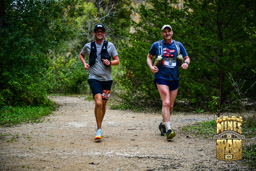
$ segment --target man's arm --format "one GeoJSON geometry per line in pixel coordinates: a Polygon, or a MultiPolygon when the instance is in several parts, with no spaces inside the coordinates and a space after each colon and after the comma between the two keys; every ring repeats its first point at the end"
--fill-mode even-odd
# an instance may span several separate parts
{"type": "Polygon", "coordinates": [[[90,65],[86,63],[86,61],[84,56],[81,52],[80,55],[80,59],[84,66],[85,70],[88,70],[90,67],[90,65]]]}
{"type": "Polygon", "coordinates": [[[183,58],[186,60],[183,62],[190,64],[190,58],[187,56],[183,58]]]}
{"type": "Polygon", "coordinates": [[[190,62],[190,58],[187,56],[185,56],[184,59],[185,59],[183,64],[181,66],[182,69],[188,69],[190,62]]]}
{"type": "Polygon", "coordinates": [[[155,73],[157,73],[159,70],[157,66],[153,66],[152,63],[153,55],[149,54],[148,53],[147,60],[147,64],[152,72],[155,73]]]}
{"type": "Polygon", "coordinates": [[[114,56],[112,62],[111,60],[111,65],[119,65],[119,60],[118,56],[114,56]]]}
{"type": "Polygon", "coordinates": [[[112,61],[110,61],[107,59],[102,59],[103,64],[108,65],[106,66],[113,65],[118,65],[119,64],[119,60],[118,56],[114,56],[112,61]]]}

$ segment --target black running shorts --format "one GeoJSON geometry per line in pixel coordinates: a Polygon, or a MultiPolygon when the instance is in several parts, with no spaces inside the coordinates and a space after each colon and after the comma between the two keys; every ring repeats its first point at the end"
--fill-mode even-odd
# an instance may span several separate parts
{"type": "Polygon", "coordinates": [[[170,91],[172,91],[178,89],[179,85],[179,80],[167,81],[169,80],[160,79],[156,79],[154,80],[155,84],[166,85],[168,86],[170,91]]]}
{"type": "Polygon", "coordinates": [[[112,80],[108,81],[99,81],[95,79],[89,79],[88,82],[90,86],[90,88],[93,94],[93,98],[96,94],[102,94],[102,99],[104,100],[108,100],[109,96],[110,96],[112,83],[113,82],[112,80]]]}

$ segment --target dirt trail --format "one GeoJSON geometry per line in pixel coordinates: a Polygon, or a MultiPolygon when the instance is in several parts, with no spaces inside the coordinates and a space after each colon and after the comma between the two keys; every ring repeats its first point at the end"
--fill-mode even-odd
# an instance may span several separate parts
{"type": "Polygon", "coordinates": [[[165,137],[161,137],[157,127],[161,119],[160,114],[144,113],[135,113],[128,111],[111,110],[107,109],[103,124],[103,141],[99,143],[94,142],[93,138],[95,134],[94,102],[84,101],[82,97],[69,97],[59,96],[51,98],[61,106],[51,115],[47,117],[43,123],[31,124],[24,124],[14,127],[0,128],[0,133],[6,136],[0,140],[0,170],[65,170],[69,171],[78,170],[100,170],[104,171],[111,170],[139,170],[143,171],[162,170],[248,170],[238,161],[230,162],[220,161],[215,158],[215,140],[211,139],[200,139],[192,136],[188,136],[181,131],[181,127],[196,122],[215,119],[213,115],[185,115],[174,113],[171,120],[172,126],[176,131],[176,137],[171,141],[167,141],[165,137]]]}

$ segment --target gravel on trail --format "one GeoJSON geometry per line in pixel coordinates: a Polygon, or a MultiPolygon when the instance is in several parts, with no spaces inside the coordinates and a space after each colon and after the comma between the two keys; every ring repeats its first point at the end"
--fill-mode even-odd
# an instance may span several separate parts
{"type": "Polygon", "coordinates": [[[93,139],[96,132],[96,123],[94,115],[94,101],[85,101],[83,97],[54,96],[50,98],[60,105],[52,114],[46,117],[42,123],[35,123],[23,124],[12,127],[0,127],[0,170],[22,171],[23,170],[65,170],[69,171],[82,170],[94,170],[105,171],[112,170],[116,171],[123,170],[137,170],[142,171],[165,170],[248,170],[240,161],[227,162],[216,159],[216,140],[209,138],[207,139],[195,137],[186,133],[181,129],[183,126],[203,121],[216,119],[214,115],[172,113],[171,124],[173,129],[175,129],[176,135],[171,141],[167,141],[165,137],[161,137],[158,128],[161,118],[161,113],[135,113],[130,111],[112,110],[108,108],[103,122],[103,140],[95,143],[93,139]]]}

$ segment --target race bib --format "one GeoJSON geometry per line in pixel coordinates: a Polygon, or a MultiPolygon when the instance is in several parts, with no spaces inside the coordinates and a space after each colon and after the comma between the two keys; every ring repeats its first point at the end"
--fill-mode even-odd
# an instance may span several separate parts
{"type": "Polygon", "coordinates": [[[175,60],[171,58],[164,58],[163,64],[165,67],[172,68],[176,67],[177,63],[176,60],[175,60]]]}
{"type": "Polygon", "coordinates": [[[108,99],[110,96],[111,90],[103,90],[102,97],[104,99],[108,99]]]}

